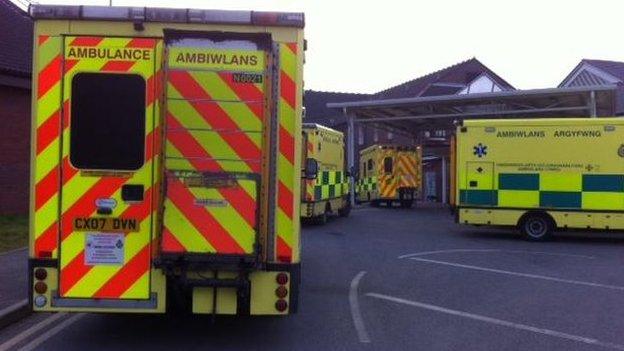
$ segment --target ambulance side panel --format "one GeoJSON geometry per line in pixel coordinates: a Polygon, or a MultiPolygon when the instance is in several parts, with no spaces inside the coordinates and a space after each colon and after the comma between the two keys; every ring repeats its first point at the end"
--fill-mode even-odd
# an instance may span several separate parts
{"type": "Polygon", "coordinates": [[[470,121],[457,129],[456,200],[459,207],[459,222],[471,224],[515,225],[528,210],[541,211],[550,215],[560,228],[584,228],[617,229],[624,228],[623,216],[624,208],[624,124],[622,120],[611,118],[594,119],[562,119],[491,121],[470,121]]]}

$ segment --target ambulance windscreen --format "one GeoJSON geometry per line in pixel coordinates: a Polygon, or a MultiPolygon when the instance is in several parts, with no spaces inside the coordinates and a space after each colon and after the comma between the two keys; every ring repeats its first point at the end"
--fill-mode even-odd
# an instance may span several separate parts
{"type": "Polygon", "coordinates": [[[128,171],[140,169],[144,161],[145,118],[145,106],[146,84],[144,79],[140,75],[129,74],[80,73],[73,77],[71,88],[70,143],[70,160],[73,166],[80,169],[97,170],[124,170],[128,171]]]}

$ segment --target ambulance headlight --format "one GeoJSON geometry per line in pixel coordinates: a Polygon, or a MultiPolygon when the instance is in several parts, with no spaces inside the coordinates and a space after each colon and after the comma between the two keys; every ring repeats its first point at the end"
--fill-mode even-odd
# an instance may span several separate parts
{"type": "Polygon", "coordinates": [[[34,302],[35,306],[38,307],[43,307],[45,306],[47,302],[47,298],[46,297],[42,295],[39,295],[35,297],[34,302]]]}

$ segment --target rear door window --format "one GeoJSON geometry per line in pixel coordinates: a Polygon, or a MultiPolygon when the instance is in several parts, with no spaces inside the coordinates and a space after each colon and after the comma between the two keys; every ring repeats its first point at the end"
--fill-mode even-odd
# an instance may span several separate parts
{"type": "Polygon", "coordinates": [[[392,173],[393,171],[393,161],[392,157],[385,157],[384,160],[384,172],[387,173],[392,173]]]}
{"type": "Polygon", "coordinates": [[[73,166],[80,169],[101,170],[124,170],[129,171],[138,170],[143,165],[145,148],[145,108],[146,86],[145,80],[137,74],[77,73],[73,78],[72,83],[70,137],[70,160],[73,166]]]}

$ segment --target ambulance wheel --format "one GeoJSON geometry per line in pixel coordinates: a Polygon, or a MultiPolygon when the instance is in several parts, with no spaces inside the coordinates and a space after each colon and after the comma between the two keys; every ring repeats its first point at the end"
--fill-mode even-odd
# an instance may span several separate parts
{"type": "Polygon", "coordinates": [[[351,206],[349,201],[348,200],[344,208],[338,210],[338,212],[339,216],[344,217],[348,217],[350,213],[351,209],[351,206]]]}
{"type": "Polygon", "coordinates": [[[521,233],[523,234],[525,238],[531,241],[546,241],[552,237],[552,232],[554,228],[554,224],[552,219],[548,216],[544,214],[540,213],[529,213],[524,215],[519,224],[521,233]]]}
{"type": "Polygon", "coordinates": [[[372,207],[379,207],[380,203],[379,200],[371,200],[370,203],[372,207]]]}
{"type": "Polygon", "coordinates": [[[400,205],[403,208],[412,208],[413,204],[413,200],[401,200],[400,205]]]}

